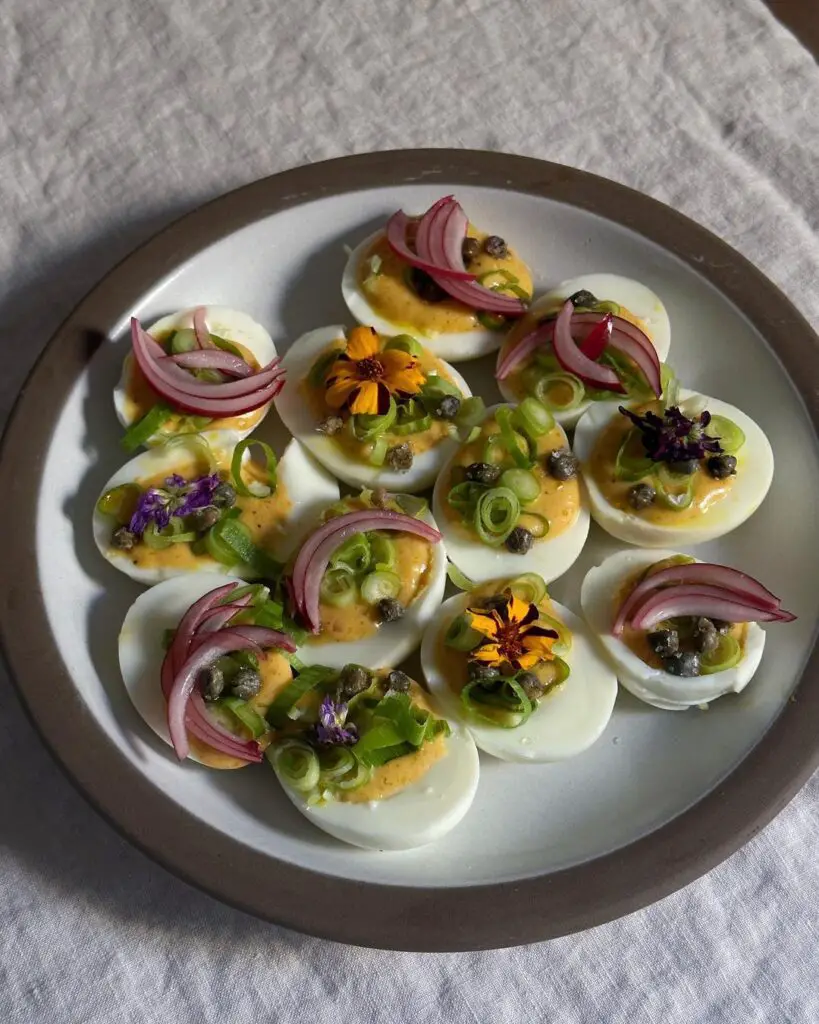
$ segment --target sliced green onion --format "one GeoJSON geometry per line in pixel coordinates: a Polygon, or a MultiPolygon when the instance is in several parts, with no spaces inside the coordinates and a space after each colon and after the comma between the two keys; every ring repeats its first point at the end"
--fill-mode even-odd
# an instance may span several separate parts
{"type": "Polygon", "coordinates": [[[113,488],[103,494],[98,501],[96,507],[101,514],[113,517],[121,525],[127,525],[130,521],[142,491],[139,485],[132,483],[126,483],[113,488]]]}
{"type": "Polygon", "coordinates": [[[164,550],[176,543],[190,543],[197,539],[197,533],[190,531],[184,531],[182,521],[176,517],[172,517],[169,526],[162,530],[158,530],[154,522],[149,523],[142,535],[143,542],[150,548],[154,550],[164,550]]]}
{"type": "Polygon", "coordinates": [[[230,472],[234,488],[239,495],[246,497],[254,497],[261,498],[270,496],[276,490],[277,482],[277,458],[273,450],[268,444],[252,437],[248,437],[238,442],[235,447],[231,460],[230,472]],[[245,452],[255,445],[262,449],[267,477],[267,484],[254,483],[255,491],[244,483],[241,472],[242,460],[245,452]]]}
{"type": "Polygon", "coordinates": [[[397,405],[392,395],[389,400],[389,406],[387,412],[382,415],[357,414],[351,417],[354,435],[360,441],[372,441],[387,432],[395,423],[397,416],[397,405]]]}
{"type": "MultiPolygon", "coordinates": [[[[693,501],[694,489],[694,474],[683,477],[677,475],[678,480],[685,482],[682,490],[675,490],[670,481],[671,474],[666,470],[664,475],[665,479],[661,478],[659,474],[653,479],[658,499],[666,507],[675,511],[681,511],[689,508],[693,501]]],[[[661,463],[661,470],[666,468],[661,463]]]]}
{"type": "Polygon", "coordinates": [[[519,517],[517,525],[522,527],[532,534],[536,540],[546,535],[550,530],[550,524],[548,519],[544,516],[538,513],[527,512],[523,511],[519,517]]]}
{"type": "Polygon", "coordinates": [[[548,594],[547,586],[541,575],[531,572],[520,575],[512,580],[508,585],[514,596],[530,604],[539,604],[548,594]]]}
{"type": "Polygon", "coordinates": [[[514,468],[506,470],[502,473],[499,481],[501,485],[510,489],[516,496],[522,504],[527,504],[537,499],[540,494],[540,483],[533,473],[528,470],[514,468]]]}
{"type": "Polygon", "coordinates": [[[361,583],[361,596],[368,605],[375,605],[384,598],[395,598],[401,591],[401,578],[395,573],[388,570],[379,570],[366,575],[361,583]]]}
{"type": "Polygon", "coordinates": [[[497,487],[483,493],[478,500],[475,508],[474,521],[475,528],[483,542],[497,547],[504,542],[515,526],[520,512],[520,506],[517,496],[508,487],[497,487]]]}
{"type": "Polygon", "coordinates": [[[745,443],[745,435],[739,426],[729,419],[719,415],[713,415],[706,429],[706,433],[710,436],[719,438],[721,447],[726,454],[732,454],[738,451],[745,443]]]}
{"type": "Polygon", "coordinates": [[[412,419],[406,419],[396,423],[390,428],[392,433],[399,436],[426,432],[432,425],[432,417],[428,414],[424,414],[412,419]]]}
{"type": "Polygon", "coordinates": [[[700,662],[701,672],[705,674],[711,674],[729,669],[737,665],[741,659],[742,655],[741,646],[734,636],[727,635],[720,635],[717,647],[711,652],[701,655],[700,662]]]}
{"type": "Polygon", "coordinates": [[[246,355],[239,346],[225,339],[211,333],[211,340],[217,348],[230,353],[236,356],[246,362],[248,361],[246,355]]]}
{"type": "Polygon", "coordinates": [[[500,442],[519,468],[530,469],[532,462],[529,453],[528,440],[513,428],[512,409],[507,406],[501,406],[494,415],[500,429],[500,442]]]}
{"type": "Polygon", "coordinates": [[[426,399],[428,394],[435,398],[439,398],[442,396],[462,397],[462,394],[458,387],[441,375],[436,371],[431,371],[427,376],[426,381],[421,390],[420,395],[422,399],[426,399]]]}
{"type": "Polygon", "coordinates": [[[173,413],[172,409],[158,402],[139,420],[128,428],[120,442],[123,449],[127,452],[132,452],[144,445],[156,434],[160,432],[164,424],[173,413]]]}
{"type": "Polygon", "coordinates": [[[360,788],[371,780],[374,772],[372,766],[364,764],[357,756],[355,759],[355,773],[351,776],[342,778],[335,780],[335,788],[344,791],[350,791],[360,788]]]}
{"type": "Polygon", "coordinates": [[[384,533],[373,531],[367,534],[370,546],[371,562],[379,570],[393,569],[397,561],[397,550],[393,541],[384,533]]]}
{"type": "Polygon", "coordinates": [[[640,439],[640,432],[634,428],[626,434],[619,448],[615,463],[615,475],[618,480],[637,481],[650,474],[654,469],[656,464],[645,455],[645,450],[640,439]]]}
{"type": "Polygon", "coordinates": [[[476,314],[477,319],[481,325],[489,330],[496,331],[501,331],[505,329],[508,322],[505,317],[488,313],[479,310],[476,314]]]}
{"type": "Polygon", "coordinates": [[[553,429],[555,425],[554,417],[548,409],[535,398],[529,397],[523,399],[513,412],[511,418],[511,423],[522,430],[531,440],[535,441],[553,429]]]}
{"type": "Polygon", "coordinates": [[[680,388],[679,381],[672,367],[666,363],[661,363],[661,385],[663,404],[666,410],[673,406],[677,406],[679,402],[679,394],[680,388]]]}
{"type": "Polygon", "coordinates": [[[253,583],[239,586],[220,600],[217,604],[222,605],[231,604],[249,595],[251,596],[251,606],[255,607],[264,604],[269,598],[270,591],[268,587],[262,584],[253,583]]]}
{"type": "Polygon", "coordinates": [[[368,536],[363,531],[352,535],[333,552],[329,564],[333,568],[343,568],[354,574],[358,574],[365,571],[370,567],[372,560],[372,554],[368,536]]]}
{"type": "Polygon", "coordinates": [[[570,629],[561,621],[547,614],[540,612],[538,620],[538,625],[555,630],[558,634],[558,638],[554,643],[552,647],[553,652],[557,655],[562,655],[567,653],[571,650],[572,644],[572,634],[570,629]]]}
{"type": "Polygon", "coordinates": [[[233,552],[234,560],[225,564],[243,563],[256,574],[267,577],[278,577],[281,571],[281,566],[262,550],[252,543],[249,529],[235,518],[224,517],[211,528],[205,536],[209,552],[219,561],[225,560],[212,551],[210,545],[214,543],[214,550],[224,551],[225,547],[233,552]]]}
{"type": "Polygon", "coordinates": [[[499,434],[490,434],[486,439],[484,446],[482,461],[492,465],[499,465],[504,461],[506,452],[505,448],[501,443],[499,434]]]}
{"type": "Polygon", "coordinates": [[[402,494],[395,494],[393,497],[400,510],[406,514],[418,518],[429,510],[429,505],[427,500],[416,495],[402,494]]]}
{"type": "Polygon", "coordinates": [[[594,310],[598,312],[607,313],[611,313],[615,315],[619,315],[621,311],[621,306],[615,302],[607,300],[600,300],[595,303],[594,310]]]}
{"type": "Polygon", "coordinates": [[[470,591],[475,588],[475,583],[468,577],[456,566],[454,562],[448,561],[447,566],[447,576],[454,585],[463,591],[470,591]]]}
{"type": "Polygon", "coordinates": [[[516,728],[523,724],[530,716],[534,709],[533,705],[519,684],[512,677],[491,685],[493,689],[488,689],[486,684],[478,681],[467,684],[462,690],[460,695],[461,703],[469,715],[482,721],[505,728],[516,728]]]}
{"type": "Polygon", "coordinates": [[[269,730],[265,719],[247,702],[237,697],[229,696],[222,699],[221,704],[229,709],[235,716],[248,730],[253,738],[257,739],[269,730]]]}
{"type": "Polygon", "coordinates": [[[389,340],[384,347],[385,351],[391,349],[398,349],[416,357],[421,357],[424,352],[423,346],[413,337],[407,334],[402,334],[394,337],[389,340]]]}
{"type": "Polygon", "coordinates": [[[282,780],[293,789],[304,794],[311,792],[318,785],[320,777],[320,765],[318,756],[311,746],[301,740],[288,739],[269,748],[267,752],[268,758],[282,780]]]}
{"type": "Polygon", "coordinates": [[[346,607],[354,603],[358,594],[358,587],[353,573],[346,567],[328,569],[322,578],[320,586],[320,595],[321,601],[334,607],[346,607]]]}
{"type": "Polygon", "coordinates": [[[540,347],[535,351],[533,361],[535,366],[539,367],[541,371],[554,372],[559,372],[561,368],[560,364],[550,347],[540,347]]]}
{"type": "Polygon", "coordinates": [[[445,645],[459,651],[468,652],[474,650],[484,638],[482,634],[473,628],[468,614],[463,614],[454,618],[445,633],[444,640],[445,645]]]}
{"type": "Polygon", "coordinates": [[[172,354],[179,354],[191,351],[198,347],[195,331],[190,328],[182,328],[175,331],[171,336],[169,340],[169,349],[172,354]]]}
{"type": "Polygon", "coordinates": [[[682,554],[678,554],[659,561],[653,564],[641,575],[640,579],[645,579],[658,572],[677,565],[692,564],[697,560],[691,556],[682,554]]]}
{"type": "Polygon", "coordinates": [[[320,785],[325,786],[348,774],[356,766],[356,756],[349,747],[335,746],[319,753],[320,775],[320,785]]]}
{"type": "Polygon", "coordinates": [[[334,348],[329,351],[322,354],[317,358],[309,370],[307,380],[309,386],[315,389],[320,388],[324,386],[327,373],[331,366],[336,361],[343,350],[340,348],[334,348]]]}
{"type": "Polygon", "coordinates": [[[233,548],[224,542],[215,528],[212,528],[205,533],[202,542],[205,550],[212,558],[220,563],[229,567],[236,566],[241,560],[237,555],[233,548]]]}
{"type": "Polygon", "coordinates": [[[452,487],[447,496],[447,501],[452,508],[466,517],[472,517],[475,507],[482,494],[486,493],[486,486],[474,481],[465,481],[452,487]]]}
{"type": "Polygon", "coordinates": [[[486,408],[483,399],[478,396],[472,396],[462,401],[458,412],[455,418],[455,423],[462,431],[471,430],[479,425],[485,416],[486,408]]]}
{"type": "Polygon", "coordinates": [[[266,717],[269,723],[275,728],[282,728],[295,718],[300,717],[296,714],[297,706],[305,696],[314,691],[324,692],[337,678],[337,672],[324,666],[316,665],[300,669],[297,676],[278,693],[268,709],[266,717]]]}
{"type": "Polygon", "coordinates": [[[368,461],[373,465],[377,467],[383,466],[389,445],[386,437],[379,437],[373,443],[368,456],[368,461]]]}
{"type": "Polygon", "coordinates": [[[539,375],[534,385],[528,389],[534,397],[546,408],[552,411],[564,412],[576,409],[583,401],[586,396],[586,390],[581,380],[573,374],[564,372],[555,372],[539,375]],[[563,401],[558,400],[553,392],[568,388],[569,393],[568,398],[563,401]]]}

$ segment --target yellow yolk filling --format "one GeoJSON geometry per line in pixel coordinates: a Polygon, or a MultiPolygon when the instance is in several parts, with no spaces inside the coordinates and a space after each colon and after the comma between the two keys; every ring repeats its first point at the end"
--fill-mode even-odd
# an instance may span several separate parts
{"type": "MultiPolygon", "coordinates": [[[[259,693],[247,702],[249,706],[263,717],[278,694],[292,679],[292,671],[289,662],[278,652],[271,650],[259,659],[259,670],[261,678],[261,688],[259,693]]],[[[217,750],[188,734],[191,752],[202,762],[211,767],[221,769],[234,769],[244,767],[249,763],[217,750]]],[[[236,720],[231,722],[231,727],[238,737],[249,740],[251,734],[236,720]]],[[[263,736],[259,742],[264,746],[269,741],[263,736]]]]}
{"type": "MultiPolygon", "coordinates": [[[[338,794],[338,799],[345,802],[358,803],[387,799],[421,779],[439,759],[446,755],[446,738],[442,733],[432,740],[425,742],[417,751],[394,759],[376,768],[369,782],[357,789],[338,794]]],[[[410,692],[413,704],[435,714],[429,703],[426,693],[417,684],[412,683],[410,692]]]]}
{"type": "MultiPolygon", "coordinates": [[[[357,270],[358,285],[372,308],[397,328],[429,337],[472,330],[480,325],[475,311],[452,299],[432,303],[421,299],[407,282],[405,274],[409,266],[393,253],[384,236],[380,236],[366,252],[357,270]],[[373,274],[371,261],[374,256],[381,260],[377,274],[373,274]]],[[[529,295],[533,294],[530,270],[510,247],[506,259],[493,258],[483,251],[469,263],[468,270],[479,277],[492,271],[503,270],[517,277],[517,286],[529,295]]],[[[488,236],[470,227],[468,235],[482,241],[488,236]]]]}
{"type": "MultiPolygon", "coordinates": [[[[407,435],[400,435],[387,431],[382,435],[389,446],[405,443],[409,444],[415,456],[433,448],[443,440],[451,436],[452,427],[449,421],[433,419],[427,430],[407,435]]],[[[352,433],[349,423],[345,421],[345,428],[328,438],[352,461],[367,462],[374,446],[371,442],[359,441],[352,433]]],[[[324,386],[312,387],[306,377],[299,385],[317,423],[330,415],[337,415],[339,411],[330,409],[326,403],[324,386]]],[[[424,349],[418,360],[425,375],[434,372],[450,383],[454,383],[443,362],[424,349]]],[[[337,342],[327,347],[326,353],[336,348],[339,352],[344,352],[344,343],[337,342]]],[[[323,352],[313,364],[323,357],[323,352]]],[[[328,367],[327,376],[331,375],[328,367]]]]}
{"type": "MultiPolygon", "coordinates": [[[[145,378],[131,352],[126,356],[124,368],[124,388],[125,392],[124,413],[129,422],[134,423],[142,419],[157,403],[164,403],[164,399],[155,391],[145,378]]],[[[238,432],[250,431],[262,418],[268,406],[264,406],[238,416],[212,419],[204,429],[211,430],[232,430],[238,432]]],[[[171,413],[161,429],[167,433],[187,432],[194,433],[196,429],[188,413],[171,413]]],[[[236,342],[231,341],[254,370],[258,370],[260,365],[249,349],[236,342]]],[[[154,337],[162,346],[175,331],[166,331],[154,337]]]]}
{"type": "MultiPolygon", "coordinates": [[[[577,476],[565,481],[558,480],[549,475],[543,466],[544,456],[553,450],[567,446],[561,427],[556,427],[537,439],[536,447],[538,459],[529,471],[537,478],[541,491],[534,501],[521,505],[521,514],[532,513],[545,517],[549,524],[549,529],[544,538],[536,538],[535,541],[553,539],[573,524],[580,508],[580,485],[577,476]]],[[[501,433],[494,416],[483,422],[479,436],[473,441],[463,446],[455,458],[452,466],[466,467],[474,463],[484,461],[484,448],[489,437],[501,433]]],[[[463,532],[477,538],[477,534],[471,525],[464,524],[460,512],[450,506],[446,498],[443,503],[445,516],[462,528],[463,532]]],[[[453,487],[451,479],[447,491],[453,487]]]]}
{"type": "MultiPolygon", "coordinates": [[[[588,468],[606,501],[614,507],[648,522],[663,526],[675,526],[688,522],[696,522],[730,492],[735,476],[730,476],[723,480],[714,479],[701,466],[693,476],[693,498],[689,507],[682,509],[665,508],[657,501],[646,509],[637,512],[628,504],[628,495],[635,482],[618,479],[615,473],[617,456],[623,442],[634,426],[624,415],[617,415],[601,432],[593,449],[588,468]]],[[[657,411],[657,406],[653,404],[636,410],[642,415],[649,408],[657,411]]]]}

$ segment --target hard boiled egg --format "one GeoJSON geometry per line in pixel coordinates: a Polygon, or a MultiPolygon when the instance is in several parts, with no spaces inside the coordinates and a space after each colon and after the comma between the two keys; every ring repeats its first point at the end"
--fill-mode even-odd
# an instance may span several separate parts
{"type": "MultiPolygon", "coordinates": [[[[268,332],[248,315],[240,311],[220,306],[205,306],[205,321],[211,334],[240,348],[244,355],[251,355],[260,366],[268,364],[276,355],[276,348],[268,332]]],[[[151,408],[162,400],[146,381],[136,366],[133,355],[129,353],[123,363],[122,374],[113,395],[116,414],[123,427],[128,428],[145,416],[151,408]]],[[[224,445],[233,444],[250,434],[264,419],[270,407],[269,403],[263,407],[234,417],[213,419],[201,426],[201,431],[208,441],[224,445]]],[[[193,328],[193,308],[162,317],[147,330],[157,342],[165,343],[176,331],[193,328]]],[[[183,413],[173,415],[164,425],[162,433],[153,435],[146,444],[150,446],[161,444],[169,434],[177,433],[180,426],[190,431],[190,423],[196,418],[183,413]]]]}
{"type": "MultiPolygon", "coordinates": [[[[407,332],[419,338],[436,356],[454,362],[471,360],[499,349],[505,327],[502,320],[495,323],[491,317],[482,319],[494,326],[484,326],[478,313],[459,302],[440,294],[433,302],[423,300],[407,280],[412,269],[391,251],[383,230],[370,235],[351,252],[343,273],[341,289],[344,300],[351,314],[359,323],[374,326],[381,334],[392,335],[407,332]]],[[[532,283],[529,269],[510,248],[507,258],[498,260],[483,252],[469,265],[469,271],[481,276],[500,268],[503,274],[513,275],[516,287],[531,296],[532,283]]],[[[486,237],[471,229],[469,233],[482,241],[486,237]]]]}
{"type": "MultiPolygon", "coordinates": [[[[390,437],[390,444],[408,443],[414,448],[412,464],[407,471],[398,472],[383,466],[374,466],[367,461],[361,445],[350,445],[345,429],[337,436],[327,436],[318,430],[319,424],[333,411],[322,405],[321,389],[311,389],[309,382],[310,371],[320,357],[334,346],[341,348],[345,345],[345,331],[341,325],[317,329],[301,337],[285,353],[282,364],[287,369],[287,382],[275,401],[280,417],[290,432],[308,448],[315,458],[339,479],[355,487],[374,486],[410,493],[430,487],[447,459],[458,447],[460,441],[447,430],[451,425],[434,420],[432,433],[390,437]]],[[[459,389],[464,397],[472,396],[469,385],[453,367],[426,353],[422,360],[429,367],[437,370],[459,389]]]]}
{"type": "MultiPolygon", "coordinates": [[[[237,499],[243,510],[241,519],[249,528],[255,542],[276,561],[283,563],[315,524],[326,506],[339,497],[338,484],[310,456],[298,442],[291,440],[278,463],[276,492],[269,498],[237,499]]],[[[189,544],[174,544],[165,549],[151,550],[143,542],[128,552],[112,545],[112,534],[119,524],[115,518],[100,511],[97,503],[94,508],[92,523],[94,539],[101,554],[115,567],[140,583],[152,584],[183,574],[221,572],[241,577],[246,570],[242,567],[228,568],[206,554],[194,554],[189,544]]],[[[195,440],[183,440],[179,443],[150,449],[126,463],[105,485],[101,496],[122,485],[138,483],[142,486],[161,486],[165,479],[176,472],[189,481],[210,471],[195,440]]],[[[211,453],[221,471],[229,471],[233,449],[211,446],[211,453]]],[[[249,449],[243,456],[243,466],[249,465],[252,453],[249,449]]]]}
{"type": "MultiPolygon", "coordinates": [[[[167,724],[167,709],[161,686],[161,668],[165,653],[163,642],[166,630],[175,630],[189,606],[206,594],[229,581],[228,576],[211,572],[203,572],[196,575],[179,576],[165,581],[141,594],[128,610],[119,635],[118,645],[120,669],[127,692],[137,711],[157,736],[170,746],[171,742],[167,724]]],[[[260,662],[262,685],[259,694],[247,703],[263,716],[276,695],[293,677],[289,663],[280,653],[270,650],[260,662]]],[[[191,759],[211,767],[225,769],[244,767],[249,763],[213,749],[189,735],[191,759]]],[[[229,715],[219,719],[222,725],[232,729],[229,715]]]]}
{"type": "MultiPolygon", "coordinates": [[[[620,307],[618,315],[640,327],[652,342],[661,361],[667,360],[670,347],[670,322],[664,305],[656,294],[638,281],[608,273],[594,273],[579,276],[565,281],[536,300],[527,313],[511,330],[504,341],[499,358],[499,362],[536,328],[540,319],[550,313],[557,313],[566,299],[580,291],[586,291],[602,302],[613,303],[620,307]]],[[[505,379],[497,382],[504,399],[517,403],[528,393],[521,372],[532,363],[528,358],[505,379]]],[[[557,421],[566,429],[573,427],[592,403],[582,396],[572,407],[564,410],[556,407],[552,410],[557,421]]]]}
{"type": "Polygon", "coordinates": [[[270,759],[288,797],[296,807],[312,824],[342,841],[363,848],[379,850],[401,850],[423,846],[439,839],[452,830],[463,818],[472,804],[479,781],[479,759],[475,743],[467,730],[455,723],[450,723],[451,734],[435,739],[437,757],[418,778],[405,762],[430,756],[423,746],[417,754],[401,757],[376,770],[372,780],[358,793],[356,802],[334,798],[322,803],[313,802],[290,786],[279,770],[275,756],[270,759]]]}
{"type": "Polygon", "coordinates": [[[659,561],[677,556],[677,552],[653,549],[649,550],[630,549],[615,553],[587,573],[581,588],[581,603],[584,616],[613,666],[621,684],[637,698],[663,710],[682,710],[697,705],[703,705],[728,693],[738,693],[748,684],[759,666],[764,649],[766,634],[760,626],[753,622],[746,623],[741,659],[736,666],[717,672],[691,677],[680,677],[648,664],[626,643],[628,630],[622,637],[612,635],[612,625],[621,601],[625,599],[627,584],[659,561]]]}
{"type": "Polygon", "coordinates": [[[542,516],[549,522],[548,533],[534,540],[531,549],[524,554],[513,553],[502,544],[492,545],[483,542],[477,533],[449,503],[448,496],[453,486],[453,470],[483,460],[483,450],[489,435],[495,434],[494,415],[502,406],[488,408],[479,437],[462,447],[444,467],[437,479],[433,495],[433,512],[443,534],[449,559],[468,577],[475,582],[519,575],[523,570],[537,573],[548,583],[567,571],[579,556],[587,538],[590,521],[585,495],[578,477],[563,481],[551,478],[544,467],[549,452],[560,448],[569,449],[569,443],[564,430],[557,424],[537,441],[538,458],[532,470],[539,484],[539,495],[533,502],[521,505],[521,520],[532,511],[542,516]]]}
{"type": "MultiPolygon", "coordinates": [[[[337,607],[321,601],[322,631],[315,637],[310,635],[299,649],[298,656],[305,664],[320,664],[339,669],[350,663],[370,666],[374,669],[391,668],[402,662],[420,643],[424,630],[439,612],[446,584],[446,551],[442,542],[430,544],[413,535],[392,531],[385,535],[394,548],[396,562],[395,569],[401,580],[399,598],[405,609],[401,619],[379,624],[376,609],[366,603],[359,593],[350,604],[337,607]]],[[[428,511],[420,516],[425,521],[438,529],[438,525],[428,511]]]]}
{"type": "Polygon", "coordinates": [[[617,693],[617,681],[610,667],[600,655],[585,624],[565,606],[547,600],[544,605],[552,617],[558,619],[571,633],[570,647],[561,649],[561,656],[571,669],[568,678],[541,699],[529,718],[516,728],[505,728],[473,719],[460,700],[460,688],[466,681],[467,655],[445,646],[444,639],[453,621],[475,602],[472,594],[460,594],[445,602],[438,617],[425,634],[421,651],[423,672],[432,693],[448,717],[459,721],[468,728],[479,748],[499,759],[514,762],[553,762],[576,756],[594,743],[606,728],[612,713],[617,693]]]}
{"type": "Polygon", "coordinates": [[[773,478],[774,462],[770,444],[760,427],[740,409],[716,399],[683,389],[680,396],[680,410],[691,418],[706,410],[713,416],[729,420],[744,434],[744,442],[733,454],[737,460],[736,474],[722,481],[713,479],[702,467],[694,476],[693,501],[687,509],[662,508],[657,501],[645,511],[635,511],[628,503],[628,490],[636,482],[615,480],[615,463],[619,434],[629,426],[615,403],[594,403],[577,424],[574,440],[575,453],[581,461],[593,518],[605,530],[613,536],[628,543],[651,547],[670,545],[689,546],[704,543],[724,535],[737,528],[755,512],[765,498],[773,478]]]}

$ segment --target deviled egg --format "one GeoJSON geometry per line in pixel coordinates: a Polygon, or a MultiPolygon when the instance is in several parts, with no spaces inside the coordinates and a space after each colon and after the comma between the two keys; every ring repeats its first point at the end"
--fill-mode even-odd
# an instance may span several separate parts
{"type": "Polygon", "coordinates": [[[458,448],[458,433],[470,427],[483,411],[481,399],[473,399],[468,385],[459,373],[409,336],[380,337],[372,327],[359,326],[346,333],[342,327],[321,328],[304,335],[289,348],[282,363],[290,379],[276,400],[277,411],[288,429],[338,478],[354,486],[378,486],[412,492],[431,486],[446,459],[458,448]]]}
{"type": "Polygon", "coordinates": [[[580,754],[599,738],[611,717],[617,693],[616,676],[597,650],[585,624],[568,609],[550,600],[544,580],[529,572],[512,581],[494,581],[448,600],[424,636],[421,653],[424,674],[432,693],[447,716],[464,723],[481,749],[502,760],[518,762],[553,762],[580,754]]]}
{"type": "Polygon", "coordinates": [[[789,622],[795,617],[782,609],[779,600],[754,579],[730,567],[702,562],[678,552],[630,549],[613,554],[587,573],[581,588],[581,605],[587,622],[611,662],[622,685],[636,697],[660,709],[677,710],[704,705],[726,693],[739,693],[749,683],[761,662],[766,636],[758,621],[789,622]]]}
{"type": "Polygon", "coordinates": [[[188,757],[210,767],[222,769],[240,768],[262,760],[262,752],[272,732],[265,717],[273,701],[293,681],[288,656],[295,644],[277,630],[257,623],[276,623],[279,605],[269,600],[267,589],[259,585],[245,586],[219,573],[204,573],[167,580],[141,594],[129,609],[118,637],[119,659],[124,685],[135,708],[156,735],[173,746],[181,759],[188,757]]]}
{"type": "Polygon", "coordinates": [[[573,449],[581,462],[593,517],[604,530],[622,541],[647,547],[696,545],[715,539],[737,528],[754,513],[765,498],[773,478],[774,462],[771,447],[760,427],[742,411],[720,400],[683,390],[677,404],[666,408],[661,402],[626,407],[611,403],[593,404],[577,424],[573,449]]]}
{"type": "Polygon", "coordinates": [[[472,804],[479,780],[479,760],[474,741],[466,730],[439,717],[426,691],[401,671],[380,672],[352,664],[341,671],[318,664],[301,670],[289,691],[284,691],[268,714],[280,730],[266,754],[289,798],[312,824],[346,843],[371,849],[396,850],[422,846],[443,836],[458,824],[472,804]]]}
{"type": "Polygon", "coordinates": [[[475,358],[496,350],[507,327],[524,313],[532,293],[531,271],[519,256],[499,235],[488,235],[469,224],[467,215],[451,195],[438,201],[423,216],[409,217],[400,210],[392,216],[386,226],[361,242],[350,254],[342,279],[342,295],[352,315],[360,323],[373,326],[384,336],[407,332],[422,339],[434,355],[456,362],[475,358]]]}
{"type": "Polygon", "coordinates": [[[410,496],[363,491],[359,497],[344,498],[326,511],[322,525],[304,541],[288,572],[293,616],[310,631],[298,651],[304,664],[318,663],[338,668],[353,662],[379,669],[398,665],[420,642],[423,631],[439,610],[446,582],[446,556],[439,532],[424,502],[410,496]]]}
{"type": "MultiPolygon", "coordinates": [[[[567,429],[573,426],[593,401],[616,399],[618,395],[646,399],[660,394],[670,371],[661,372],[660,362],[667,359],[670,346],[670,325],[666,309],[656,294],[638,281],[607,273],[594,273],[570,279],[538,298],[507,335],[497,359],[496,376],[501,393],[509,402],[518,402],[528,395],[537,398],[553,412],[557,421],[567,429]],[[576,347],[598,367],[565,359],[555,341],[555,328],[558,316],[569,299],[574,307],[568,326],[576,347]],[[646,356],[652,346],[657,355],[644,366],[646,356]],[[582,374],[602,374],[596,383],[582,374]]],[[[569,351],[570,358],[576,359],[577,353],[569,351]]]]}
{"type": "Polygon", "coordinates": [[[121,377],[114,390],[114,405],[118,419],[127,430],[122,442],[126,452],[161,444],[173,435],[201,432],[209,440],[226,446],[248,436],[266,416],[272,399],[283,384],[283,374],[277,363],[276,348],[267,330],[245,313],[221,306],[201,306],[160,318],[146,333],[135,319],[131,326],[132,349],[125,358],[121,377]]]}
{"type": "Polygon", "coordinates": [[[570,450],[565,433],[549,412],[533,398],[526,398],[517,408],[501,405],[490,408],[474,437],[461,447],[439,475],[433,495],[433,512],[444,536],[448,557],[462,573],[476,582],[518,575],[524,566],[550,582],[568,570],[580,554],[588,534],[590,519],[575,459],[570,450]]]}
{"type": "Polygon", "coordinates": [[[269,445],[247,438],[231,448],[212,446],[199,435],[187,435],[143,453],[126,463],[106,484],[93,512],[93,534],[99,551],[113,565],[140,583],[152,584],[182,574],[219,571],[246,578],[272,578],[318,520],[327,505],[340,497],[337,482],[294,440],[289,443],[278,463],[269,445]],[[252,448],[261,448],[263,460],[252,459],[252,448]]]}

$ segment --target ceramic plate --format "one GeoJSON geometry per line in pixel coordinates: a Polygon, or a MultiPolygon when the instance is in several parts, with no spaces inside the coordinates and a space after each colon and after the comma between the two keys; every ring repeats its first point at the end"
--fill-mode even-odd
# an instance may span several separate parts
{"type": "MultiPolygon", "coordinates": [[[[2,637],[21,695],[48,746],[97,808],[132,841],[177,874],[227,902],[279,923],[333,939],[381,947],[430,950],[494,947],[543,939],[601,923],[664,896],[720,862],[775,815],[819,763],[819,693],[814,636],[819,610],[817,405],[819,378],[818,339],[780,292],[738,254],[697,225],[645,196],[578,170],[501,154],[415,150],[354,157],[293,170],[241,189],[182,219],[123,262],[83,301],[48,346],[20,398],[5,438],[0,475],[0,534],[10,539],[3,560],[2,637]],[[404,853],[369,853],[340,844],[311,827],[290,804],[266,766],[222,774],[178,763],[135,714],[119,678],[116,643],[120,622],[139,588],[100,558],[89,530],[91,504],[122,458],[111,395],[127,345],[126,324],[133,313],[148,322],[180,307],[209,303],[242,309],[267,326],[281,351],[302,332],[320,325],[349,322],[339,288],[346,252],[400,206],[417,211],[454,191],[475,222],[511,238],[534,271],[538,291],[585,271],[608,270],[643,281],[664,299],[672,324],[672,360],[685,384],[742,407],[765,429],[776,455],[776,482],[762,507],[742,528],[696,553],[743,567],[781,595],[799,618],[792,626],[771,628],[761,670],[743,695],[721,699],[706,712],[662,713],[622,694],[603,738],[585,754],[558,766],[516,766],[483,757],[479,795],[462,825],[435,845],[404,853]]],[[[581,575],[617,544],[594,528],[578,565],[552,587],[556,599],[576,609],[581,575]]],[[[475,393],[497,402],[491,357],[461,366],[475,393]]],[[[281,427],[271,413],[260,434],[276,444],[281,427]]]]}

